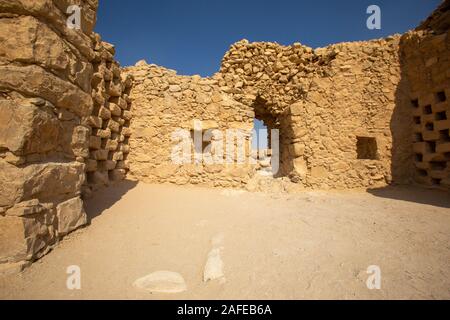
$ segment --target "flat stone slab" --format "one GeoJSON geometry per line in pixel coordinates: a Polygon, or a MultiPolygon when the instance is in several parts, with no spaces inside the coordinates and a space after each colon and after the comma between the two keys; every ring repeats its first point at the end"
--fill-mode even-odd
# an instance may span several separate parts
{"type": "Polygon", "coordinates": [[[168,271],[157,271],[136,280],[133,284],[134,287],[154,293],[179,293],[187,290],[186,284],[184,279],[179,273],[168,271]]]}

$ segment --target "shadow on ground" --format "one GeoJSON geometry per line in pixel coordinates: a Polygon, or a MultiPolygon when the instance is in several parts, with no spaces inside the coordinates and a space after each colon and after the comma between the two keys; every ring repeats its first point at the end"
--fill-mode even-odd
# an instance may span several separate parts
{"type": "Polygon", "coordinates": [[[442,190],[436,189],[432,189],[424,187],[418,186],[389,186],[384,188],[374,189],[369,189],[366,191],[375,196],[380,197],[386,198],[406,201],[430,205],[440,207],[446,208],[450,208],[450,192],[442,190]]]}
{"type": "Polygon", "coordinates": [[[135,187],[139,183],[136,181],[126,180],[116,184],[111,188],[105,189],[101,189],[95,192],[91,198],[84,200],[88,223],[90,224],[92,220],[96,217],[100,215],[107,209],[111,207],[123,197],[127,192],[135,187]]]}

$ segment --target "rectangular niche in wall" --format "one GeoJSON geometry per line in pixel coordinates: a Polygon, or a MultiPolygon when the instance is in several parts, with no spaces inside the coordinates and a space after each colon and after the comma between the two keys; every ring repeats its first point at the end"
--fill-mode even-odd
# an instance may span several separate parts
{"type": "Polygon", "coordinates": [[[363,159],[378,160],[378,156],[377,143],[376,138],[372,137],[364,137],[358,136],[357,139],[357,159],[363,159]]]}

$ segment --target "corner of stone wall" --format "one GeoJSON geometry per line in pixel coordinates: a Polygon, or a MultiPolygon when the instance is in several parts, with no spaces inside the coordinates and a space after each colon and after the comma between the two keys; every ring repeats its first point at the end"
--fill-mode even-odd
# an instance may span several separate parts
{"type": "Polygon", "coordinates": [[[104,150],[105,165],[111,169],[107,174],[108,179],[115,180],[124,178],[127,169],[123,163],[127,152],[126,142],[129,100],[125,94],[131,85],[131,78],[121,78],[120,69],[113,59],[113,46],[100,41],[92,32],[95,23],[97,0],[58,1],[44,0],[31,1],[18,0],[14,1],[0,1],[0,104],[0,272],[16,271],[48,252],[62,237],[87,223],[87,217],[83,207],[82,193],[92,185],[85,172],[92,172],[92,159],[96,159],[97,134],[100,130],[109,131],[106,142],[101,139],[99,149],[104,150]],[[99,129],[94,118],[99,110],[96,94],[99,90],[99,84],[104,78],[101,65],[111,77],[103,96],[112,120],[100,124],[99,129]],[[71,3],[82,6],[82,26],[80,30],[68,29],[66,23],[66,9],[71,3]],[[113,131],[116,142],[110,142],[113,131]]]}
{"type": "Polygon", "coordinates": [[[412,128],[414,171],[413,175],[415,182],[430,187],[450,190],[450,52],[450,1],[445,0],[439,8],[415,30],[405,33],[402,37],[400,46],[403,60],[402,68],[405,76],[409,82],[410,86],[408,106],[409,110],[409,116],[413,123],[412,128]]]}

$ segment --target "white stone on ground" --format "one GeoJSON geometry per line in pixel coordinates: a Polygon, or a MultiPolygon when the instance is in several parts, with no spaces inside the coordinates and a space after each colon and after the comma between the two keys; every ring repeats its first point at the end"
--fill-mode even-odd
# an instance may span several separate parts
{"type": "Polygon", "coordinates": [[[148,291],[154,293],[177,293],[182,292],[187,290],[184,278],[178,273],[169,271],[157,271],[136,280],[133,284],[134,287],[148,291]]]}
{"type": "Polygon", "coordinates": [[[223,262],[221,258],[221,248],[214,248],[209,252],[206,264],[204,270],[203,281],[206,282],[210,280],[212,280],[224,278],[223,266],[223,262]]]}

